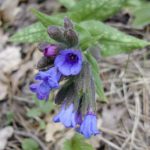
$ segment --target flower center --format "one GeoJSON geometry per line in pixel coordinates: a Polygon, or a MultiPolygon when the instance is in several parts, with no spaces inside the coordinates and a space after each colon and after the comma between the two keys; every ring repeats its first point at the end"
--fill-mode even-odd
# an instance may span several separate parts
{"type": "Polygon", "coordinates": [[[78,56],[74,54],[70,53],[69,53],[67,57],[68,57],[68,61],[72,63],[74,63],[78,62],[78,56]]]}

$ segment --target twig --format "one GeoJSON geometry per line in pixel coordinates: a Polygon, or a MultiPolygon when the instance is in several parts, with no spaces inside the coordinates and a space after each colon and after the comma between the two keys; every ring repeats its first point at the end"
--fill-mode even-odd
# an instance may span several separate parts
{"type": "Polygon", "coordinates": [[[30,104],[34,104],[36,103],[32,100],[29,100],[22,97],[17,96],[13,96],[13,99],[18,101],[23,102],[30,104]]]}
{"type": "Polygon", "coordinates": [[[121,148],[124,149],[126,145],[127,145],[131,138],[131,135],[129,135],[127,139],[126,137],[126,139],[122,145],[121,148]]]}
{"type": "Polygon", "coordinates": [[[101,136],[99,136],[99,139],[112,147],[117,150],[123,150],[115,144],[113,143],[101,136]]]}
{"type": "Polygon", "coordinates": [[[135,102],[136,106],[135,104],[136,110],[136,112],[137,116],[135,116],[135,120],[132,132],[131,137],[131,139],[130,150],[132,150],[133,144],[134,146],[134,141],[136,130],[137,130],[140,118],[140,111],[141,113],[140,109],[141,105],[140,107],[140,102],[138,93],[135,93],[135,102]]]}

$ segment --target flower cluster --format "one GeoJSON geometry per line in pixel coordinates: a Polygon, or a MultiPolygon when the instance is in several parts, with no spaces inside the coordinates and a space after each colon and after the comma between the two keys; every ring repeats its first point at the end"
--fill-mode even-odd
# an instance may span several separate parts
{"type": "MultiPolygon", "coordinates": [[[[82,67],[82,55],[80,51],[78,50],[68,49],[64,49],[66,50],[61,50],[55,58],[54,62],[54,66],[45,71],[39,71],[39,73],[35,76],[35,80],[38,80],[38,82],[30,85],[30,88],[32,92],[35,92],[38,98],[38,99],[43,100],[43,99],[47,100],[49,96],[51,90],[59,88],[59,82],[62,76],[78,75],[82,67]]],[[[49,46],[48,48],[44,49],[44,55],[47,54],[48,54],[48,58],[50,53],[51,50],[54,51],[53,47],[49,46]]],[[[52,55],[53,57],[53,53],[52,51],[52,55]]]]}
{"type": "Polygon", "coordinates": [[[93,135],[99,134],[99,131],[97,129],[97,122],[96,115],[92,112],[87,112],[87,115],[86,113],[83,119],[82,118],[81,112],[80,114],[79,112],[74,110],[74,105],[73,103],[71,104],[66,108],[65,109],[65,105],[62,105],[61,111],[53,118],[54,123],[55,122],[60,122],[66,126],[64,127],[70,128],[68,127],[73,127],[73,128],[77,127],[77,131],[82,134],[83,134],[85,138],[90,138],[92,134],[93,135]],[[79,125],[79,129],[78,127],[79,125]]]}
{"type": "Polygon", "coordinates": [[[48,100],[50,94],[53,90],[57,89],[59,90],[55,98],[55,104],[61,104],[61,110],[53,119],[54,122],[60,122],[64,124],[68,128],[74,128],[83,135],[87,138],[91,137],[91,135],[95,135],[99,133],[97,129],[97,120],[94,108],[95,98],[95,89],[93,85],[93,80],[90,71],[89,66],[83,58],[81,51],[73,47],[78,47],[78,37],[75,31],[74,31],[72,22],[68,18],[64,18],[64,28],[53,26],[48,27],[48,33],[51,38],[58,42],[54,44],[44,43],[39,46],[39,50],[43,53],[43,56],[39,62],[37,66],[40,71],[36,74],[35,78],[36,82],[30,85],[30,90],[35,93],[39,100],[48,100]],[[63,80],[64,78],[66,82],[60,87],[59,83],[63,80]]]}

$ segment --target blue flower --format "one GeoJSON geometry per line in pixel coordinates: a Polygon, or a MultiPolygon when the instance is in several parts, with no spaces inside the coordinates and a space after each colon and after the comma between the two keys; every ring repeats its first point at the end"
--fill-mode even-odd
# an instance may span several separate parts
{"type": "Polygon", "coordinates": [[[97,122],[96,115],[92,113],[87,113],[85,116],[83,121],[80,127],[79,132],[84,135],[85,138],[89,138],[93,135],[95,135],[100,133],[97,128],[97,122]]]}
{"type": "Polygon", "coordinates": [[[35,93],[36,93],[38,99],[43,100],[48,100],[49,96],[51,90],[59,87],[59,82],[61,75],[61,73],[56,69],[58,68],[53,67],[46,71],[40,71],[35,77],[36,80],[39,80],[39,82],[31,84],[30,86],[30,90],[35,93]]]}
{"type": "Polygon", "coordinates": [[[58,68],[55,67],[51,68],[49,70],[45,71],[40,71],[35,77],[36,80],[42,80],[49,85],[51,89],[56,88],[60,87],[59,86],[59,82],[61,75],[61,73],[56,69],[58,68]]]}
{"type": "Polygon", "coordinates": [[[68,107],[64,105],[62,105],[61,110],[53,119],[54,122],[62,122],[65,126],[65,127],[69,128],[70,127],[75,127],[78,122],[76,120],[76,113],[74,109],[74,105],[72,104],[68,106],[68,107]]]}
{"type": "Polygon", "coordinates": [[[82,55],[80,51],[78,50],[67,49],[65,50],[60,51],[60,53],[55,59],[54,65],[55,63],[55,65],[62,74],[66,76],[72,75],[76,75],[79,74],[80,70],[81,72],[82,64],[82,55]]]}
{"type": "Polygon", "coordinates": [[[49,85],[44,82],[37,82],[39,83],[34,83],[30,85],[30,90],[35,93],[36,93],[38,99],[41,100],[48,100],[51,88],[50,89],[49,85]]]}

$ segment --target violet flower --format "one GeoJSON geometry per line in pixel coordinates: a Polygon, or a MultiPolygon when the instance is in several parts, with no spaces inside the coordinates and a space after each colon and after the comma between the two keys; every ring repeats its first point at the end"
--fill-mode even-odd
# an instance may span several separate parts
{"type": "Polygon", "coordinates": [[[66,76],[72,75],[76,75],[79,74],[80,70],[81,72],[82,64],[82,55],[80,51],[80,50],[67,49],[65,50],[60,51],[60,53],[55,59],[54,65],[55,63],[55,65],[62,74],[66,76]]]}
{"type": "Polygon", "coordinates": [[[83,121],[79,129],[79,132],[84,135],[85,138],[89,138],[93,135],[99,134],[100,133],[97,128],[97,119],[95,114],[88,112],[85,116],[83,121]]]}
{"type": "Polygon", "coordinates": [[[40,71],[35,77],[36,80],[40,80],[39,82],[31,84],[30,86],[30,90],[35,93],[36,93],[38,99],[43,100],[48,100],[49,95],[51,90],[54,89],[58,88],[59,86],[59,82],[61,75],[61,73],[54,67],[46,71],[40,71]]]}
{"type": "Polygon", "coordinates": [[[47,83],[50,87],[51,89],[56,88],[60,87],[59,86],[59,82],[61,75],[61,74],[57,69],[56,67],[53,67],[48,70],[46,71],[40,71],[35,77],[36,80],[42,80],[47,83]]]}
{"type": "Polygon", "coordinates": [[[64,105],[62,105],[61,110],[53,119],[54,122],[60,122],[64,124],[65,126],[65,127],[69,128],[70,127],[75,127],[79,122],[80,124],[81,117],[80,119],[80,115],[75,112],[74,109],[74,105],[72,104],[70,105],[66,108],[66,106],[64,105]]]}
{"type": "Polygon", "coordinates": [[[35,93],[36,93],[38,99],[41,100],[48,100],[51,88],[50,90],[50,86],[49,88],[48,84],[45,84],[47,83],[41,81],[41,82],[31,84],[30,86],[30,90],[35,93]]]}

